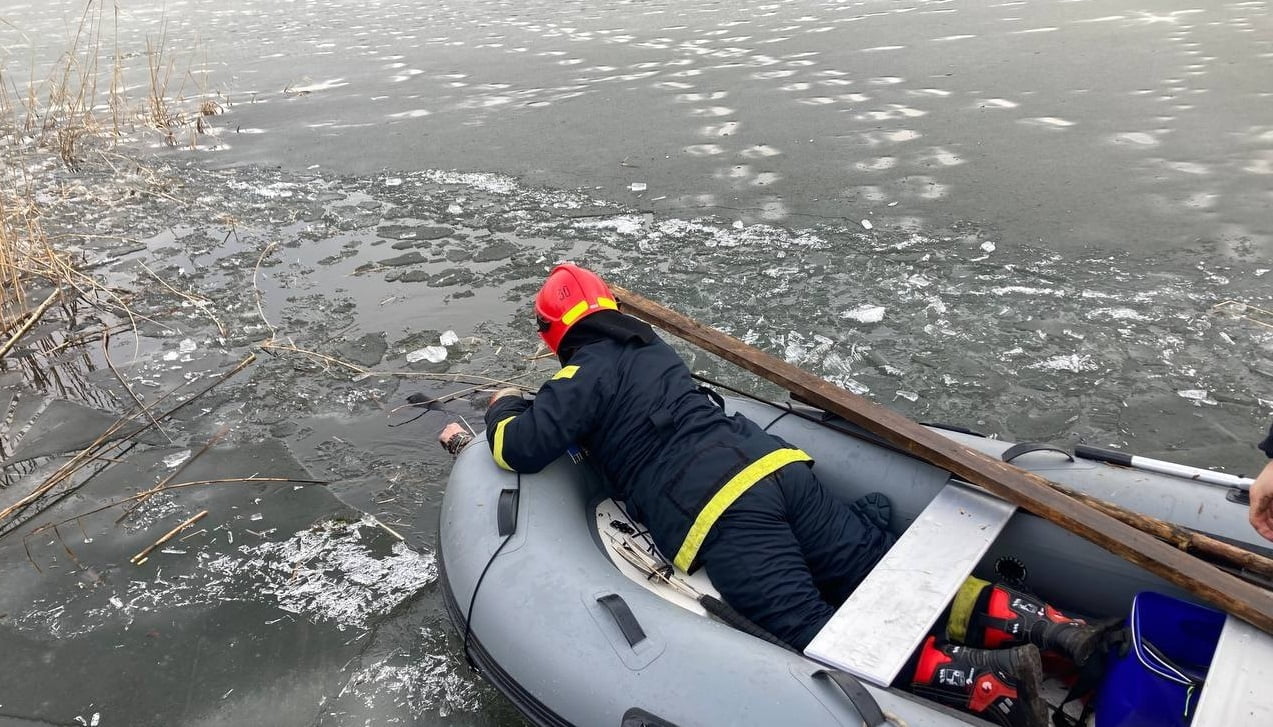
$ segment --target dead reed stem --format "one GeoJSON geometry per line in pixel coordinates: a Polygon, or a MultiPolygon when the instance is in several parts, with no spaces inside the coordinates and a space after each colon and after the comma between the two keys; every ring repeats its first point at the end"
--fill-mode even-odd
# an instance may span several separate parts
{"type": "MultiPolygon", "coordinates": [[[[190,481],[166,485],[159,491],[163,492],[188,488],[236,483],[243,484],[291,484],[301,486],[324,486],[330,483],[326,481],[289,478],[267,477],[253,477],[215,479],[190,481]]],[[[133,501],[148,494],[144,492],[131,495],[53,523],[46,523],[33,529],[25,538],[29,538],[51,529],[113,508],[133,501]]]]}
{"type": "Polygon", "coordinates": [[[184,530],[208,515],[209,511],[205,509],[174,527],[158,539],[152,544],[133,556],[130,560],[134,565],[141,566],[147,561],[150,554],[184,530]]]}
{"type": "MultiPolygon", "coordinates": [[[[531,390],[524,386],[507,380],[490,377],[479,374],[418,372],[406,371],[385,371],[365,368],[349,362],[324,354],[298,347],[292,344],[277,343],[271,340],[260,344],[260,348],[268,352],[280,351],[295,353],[329,364],[341,367],[356,373],[359,379],[373,377],[403,377],[420,378],[433,380],[476,384],[480,386],[495,385],[503,387],[531,390]]],[[[522,378],[530,373],[513,376],[513,379],[522,378]]]]}
{"type": "MultiPolygon", "coordinates": [[[[120,440],[115,440],[115,436],[129,423],[142,413],[151,409],[185,385],[164,394],[154,402],[143,407],[143,412],[132,412],[116,421],[92,443],[59,468],[33,491],[12,505],[0,510],[0,522],[24,511],[71,477],[82,467],[105,450],[129,440],[151,427],[147,422],[120,440]]],[[[157,418],[162,421],[241,371],[255,360],[255,356],[251,354],[232,369],[195,394],[179,403],[157,418]]],[[[11,528],[0,534],[1,539],[15,528],[11,528]]],[[[81,484],[71,489],[78,489],[81,484]]]]}
{"type": "Polygon", "coordinates": [[[173,439],[145,407],[126,378],[122,376],[114,364],[110,354],[110,332],[108,328],[103,331],[102,338],[102,349],[103,357],[110,371],[124,388],[139,410],[144,411],[153,426],[165,436],[171,444],[173,439]]]}
{"type": "Polygon", "coordinates": [[[161,490],[189,466],[227,435],[230,430],[229,425],[225,425],[210,438],[199,451],[190,457],[166,477],[153,487],[142,493],[135,503],[126,509],[124,513],[116,520],[116,524],[120,524],[130,516],[135,510],[143,505],[148,499],[161,490]]]}
{"type": "Polygon", "coordinates": [[[26,321],[0,348],[0,359],[3,359],[18,341],[23,336],[38,322],[43,315],[53,304],[62,293],[61,289],[55,289],[35,310],[28,315],[26,321]]]}
{"type": "Polygon", "coordinates": [[[1231,314],[1255,324],[1266,328],[1273,329],[1273,312],[1265,309],[1235,300],[1227,300],[1213,306],[1211,310],[1213,314],[1223,312],[1231,314]]]}

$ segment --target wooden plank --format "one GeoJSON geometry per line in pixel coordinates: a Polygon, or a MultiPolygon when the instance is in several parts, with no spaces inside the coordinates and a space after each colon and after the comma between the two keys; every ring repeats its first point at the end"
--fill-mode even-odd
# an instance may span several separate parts
{"type": "Polygon", "coordinates": [[[780,386],[810,404],[841,417],[885,439],[889,443],[1056,524],[1145,569],[1268,633],[1273,633],[1273,594],[1228,574],[1141,531],[1056,491],[1048,480],[968,448],[927,429],[896,412],[836,386],[804,370],[632,292],[614,286],[621,310],[647,321],[780,386]]]}
{"type": "Polygon", "coordinates": [[[1016,506],[977,490],[953,483],[946,485],[913,522],[807,646],[804,655],[850,673],[878,686],[889,687],[1016,510],[1016,506]]]}

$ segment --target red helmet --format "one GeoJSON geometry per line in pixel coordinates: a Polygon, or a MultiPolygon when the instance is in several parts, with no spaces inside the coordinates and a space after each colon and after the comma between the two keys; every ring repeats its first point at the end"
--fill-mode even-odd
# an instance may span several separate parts
{"type": "Polygon", "coordinates": [[[556,353],[562,339],[570,327],[585,317],[604,309],[617,309],[617,305],[609,288],[599,276],[588,270],[569,263],[556,266],[550,273],[536,297],[535,309],[540,335],[551,351],[556,353]]]}

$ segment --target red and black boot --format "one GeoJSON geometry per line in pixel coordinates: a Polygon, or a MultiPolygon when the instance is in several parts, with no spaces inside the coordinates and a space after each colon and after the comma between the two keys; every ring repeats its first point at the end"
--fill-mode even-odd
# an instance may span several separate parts
{"type": "Polygon", "coordinates": [[[912,692],[947,705],[963,709],[1002,727],[1047,727],[1047,707],[1041,696],[1042,668],[1040,653],[1033,644],[1000,650],[976,649],[953,644],[938,643],[935,637],[930,636],[923,645],[912,684],[912,692]]]}
{"type": "MultiPolygon", "coordinates": [[[[1100,642],[1102,631],[1082,619],[1070,616],[1047,604],[1038,598],[1002,585],[981,581],[984,585],[976,596],[967,625],[966,633],[960,641],[972,647],[995,649],[1029,643],[1036,646],[1047,655],[1058,654],[1066,658],[1076,666],[1085,664],[1100,642]]],[[[965,592],[959,595],[966,598],[965,592]]]]}

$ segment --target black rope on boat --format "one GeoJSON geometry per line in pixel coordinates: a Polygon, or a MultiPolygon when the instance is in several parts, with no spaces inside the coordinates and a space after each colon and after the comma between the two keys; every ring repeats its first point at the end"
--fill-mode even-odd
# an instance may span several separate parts
{"type": "MultiPolygon", "coordinates": [[[[790,402],[779,403],[715,380],[697,373],[691,373],[692,378],[749,399],[784,411],[780,417],[790,414],[835,432],[861,440],[921,462],[926,461],[910,452],[889,442],[881,437],[858,427],[840,417],[820,409],[813,409],[820,412],[820,416],[796,409],[790,402]],[[839,427],[834,424],[838,420],[852,428],[839,427]]],[[[923,426],[934,426],[955,431],[962,431],[958,428],[944,425],[928,425],[923,426]]],[[[766,427],[774,425],[777,419],[766,427]]]]}
{"type": "MultiPolygon", "coordinates": [[[[472,657],[469,646],[471,637],[471,625],[473,618],[473,610],[479,590],[491,566],[507,544],[516,533],[514,521],[514,529],[505,536],[503,540],[488,560],[480,574],[473,591],[468,610],[465,616],[465,627],[462,646],[466,662],[473,671],[480,674],[481,670],[472,657]]],[[[521,485],[521,473],[517,473],[517,489],[520,493],[521,485]]]]}
{"type": "Polygon", "coordinates": [[[768,432],[769,429],[792,412],[789,406],[788,409],[784,411],[772,420],[762,428],[762,431],[768,432]]]}

